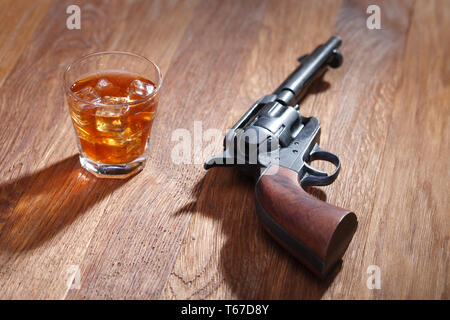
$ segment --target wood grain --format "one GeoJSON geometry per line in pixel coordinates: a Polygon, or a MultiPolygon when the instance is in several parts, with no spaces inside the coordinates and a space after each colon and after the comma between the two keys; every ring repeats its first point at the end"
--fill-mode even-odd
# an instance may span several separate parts
{"type": "Polygon", "coordinates": [[[450,27],[450,5],[448,1],[362,1],[229,0],[155,1],[22,1],[5,0],[0,2],[0,109],[2,124],[0,132],[0,298],[81,299],[117,298],[136,299],[222,298],[241,299],[446,299],[450,298],[449,259],[450,245],[449,194],[450,46],[447,40],[450,27]],[[318,117],[322,127],[321,147],[339,155],[343,166],[339,178],[329,187],[308,190],[311,194],[334,205],[355,211],[360,224],[341,265],[327,281],[319,281],[266,234],[255,212],[253,182],[231,169],[202,170],[202,160],[211,153],[221,151],[221,140],[213,143],[214,150],[193,152],[191,164],[176,165],[171,159],[173,131],[186,128],[195,139],[194,121],[201,121],[203,131],[212,127],[225,132],[258,97],[272,91],[297,65],[296,59],[334,34],[342,36],[343,67],[326,73],[323,81],[314,86],[301,105],[301,113],[318,117]],[[105,50],[128,50],[143,55],[159,63],[165,78],[157,118],[151,136],[151,156],[144,171],[125,181],[101,181],[80,169],[72,126],[64,103],[60,77],[66,65],[86,53],[105,50]],[[66,29],[66,7],[72,3],[81,7],[81,30],[66,29]],[[369,30],[366,26],[368,4],[381,6],[381,30],[369,30]],[[381,290],[369,290],[366,285],[369,265],[381,267],[381,290]],[[80,288],[70,288],[74,265],[81,272],[80,288]]]}
{"type": "Polygon", "coordinates": [[[51,4],[53,0],[41,0],[37,1],[21,0],[16,1],[0,1],[0,43],[2,44],[0,47],[0,87],[8,74],[14,66],[22,51],[51,4]]]}
{"type": "Polygon", "coordinates": [[[409,29],[404,55],[399,63],[402,70],[401,82],[394,100],[383,160],[380,164],[381,174],[376,181],[378,191],[374,203],[370,223],[371,232],[367,234],[367,244],[377,243],[366,247],[364,261],[379,265],[384,272],[385,290],[373,293],[374,298],[392,298],[402,291],[402,297],[410,299],[438,298],[449,299],[450,281],[448,275],[449,265],[449,237],[450,233],[449,210],[449,131],[448,124],[450,119],[449,98],[449,62],[450,44],[441,40],[447,36],[450,25],[450,12],[442,8],[442,2],[416,1],[414,9],[412,23],[409,29]]]}

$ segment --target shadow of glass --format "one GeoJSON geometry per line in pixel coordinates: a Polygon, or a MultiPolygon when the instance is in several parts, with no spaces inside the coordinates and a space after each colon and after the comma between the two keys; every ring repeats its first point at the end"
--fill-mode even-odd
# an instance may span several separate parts
{"type": "Polygon", "coordinates": [[[27,251],[38,247],[69,225],[89,208],[126,182],[128,180],[111,180],[99,179],[85,171],[79,165],[78,155],[74,155],[37,172],[0,185],[0,250],[15,252],[27,251]]]}
{"type": "MultiPolygon", "coordinates": [[[[178,210],[175,214],[183,214],[189,212],[196,213],[220,221],[221,230],[227,240],[220,251],[220,273],[238,299],[320,299],[340,270],[340,264],[326,279],[320,280],[304,267],[266,233],[261,222],[256,214],[254,199],[254,182],[240,174],[238,170],[232,170],[225,168],[216,168],[207,172],[203,179],[197,183],[192,192],[197,200],[178,210]]],[[[322,200],[327,200],[324,192],[316,188],[308,188],[308,192],[322,200]]]]}

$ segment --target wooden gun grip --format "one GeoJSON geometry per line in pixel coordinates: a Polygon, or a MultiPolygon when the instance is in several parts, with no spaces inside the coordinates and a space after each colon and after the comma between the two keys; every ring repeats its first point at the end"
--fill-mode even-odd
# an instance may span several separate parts
{"type": "Polygon", "coordinates": [[[357,228],[357,218],[354,213],[319,200],[309,194],[300,186],[298,174],[294,171],[281,166],[271,165],[257,181],[255,190],[257,213],[262,218],[266,230],[284,247],[300,261],[322,279],[341,258],[345,252],[357,228]]]}

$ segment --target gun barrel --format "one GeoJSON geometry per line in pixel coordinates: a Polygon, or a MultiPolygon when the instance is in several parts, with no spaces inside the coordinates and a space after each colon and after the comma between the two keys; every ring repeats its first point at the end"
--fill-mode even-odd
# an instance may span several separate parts
{"type": "Polygon", "coordinates": [[[297,101],[305,94],[308,87],[316,78],[321,76],[329,64],[337,68],[340,65],[342,57],[340,53],[337,49],[340,45],[342,41],[340,37],[336,36],[332,36],[326,43],[319,46],[310,54],[303,58],[300,65],[277,89],[274,93],[278,96],[277,101],[286,105],[290,105],[292,102],[297,101]],[[336,59],[340,61],[335,61],[336,59]]]}

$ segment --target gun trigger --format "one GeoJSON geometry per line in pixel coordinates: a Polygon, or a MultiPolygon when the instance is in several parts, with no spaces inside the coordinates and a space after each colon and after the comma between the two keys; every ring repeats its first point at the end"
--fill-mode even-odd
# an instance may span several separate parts
{"type": "Polygon", "coordinates": [[[305,162],[304,164],[306,173],[301,181],[302,186],[325,186],[331,184],[337,177],[339,173],[340,169],[340,162],[339,158],[335,155],[331,153],[321,149],[316,143],[310,153],[307,161],[321,160],[329,162],[335,165],[336,167],[335,171],[330,174],[314,168],[309,165],[305,162]]]}

